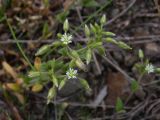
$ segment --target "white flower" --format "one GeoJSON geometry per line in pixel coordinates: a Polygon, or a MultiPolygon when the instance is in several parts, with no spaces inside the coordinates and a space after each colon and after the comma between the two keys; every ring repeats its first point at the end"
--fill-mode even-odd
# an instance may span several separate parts
{"type": "Polygon", "coordinates": [[[72,42],[72,35],[64,33],[61,38],[61,41],[64,43],[62,44],[66,44],[66,45],[72,42]]]}
{"type": "Polygon", "coordinates": [[[151,64],[147,64],[146,68],[145,66],[145,72],[146,70],[149,74],[150,73],[154,72],[155,69],[153,65],[151,64]]]}
{"type": "Polygon", "coordinates": [[[78,71],[71,68],[69,68],[69,69],[66,73],[66,74],[68,78],[68,79],[75,78],[76,78],[77,72],[78,71]]]}

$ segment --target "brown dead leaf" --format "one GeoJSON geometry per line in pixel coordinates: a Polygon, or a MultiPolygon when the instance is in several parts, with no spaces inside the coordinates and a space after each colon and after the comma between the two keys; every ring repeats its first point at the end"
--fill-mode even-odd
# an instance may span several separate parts
{"type": "Polygon", "coordinates": [[[10,75],[15,79],[13,80],[16,80],[18,75],[17,74],[14,70],[12,66],[5,61],[3,61],[2,64],[4,70],[10,75]]]}
{"type": "Polygon", "coordinates": [[[42,85],[38,83],[32,86],[32,92],[39,92],[43,89],[43,85],[42,85]]]}
{"type": "Polygon", "coordinates": [[[34,63],[34,67],[37,68],[35,69],[39,71],[40,69],[41,63],[41,59],[38,57],[36,57],[34,63]]]}
{"type": "Polygon", "coordinates": [[[23,91],[20,85],[16,83],[4,83],[2,87],[6,90],[11,91],[13,91],[14,96],[16,96],[20,103],[23,104],[25,103],[25,101],[23,93],[22,94],[23,91]]]}
{"type": "Polygon", "coordinates": [[[14,94],[22,105],[23,103],[24,105],[25,101],[24,95],[16,92],[14,94]]]}
{"type": "Polygon", "coordinates": [[[17,84],[21,84],[23,82],[22,78],[18,78],[18,74],[17,74],[12,66],[5,61],[3,61],[2,64],[3,68],[6,72],[7,73],[11,76],[12,76],[15,81],[17,84]]]}
{"type": "Polygon", "coordinates": [[[16,83],[4,83],[3,86],[3,88],[7,90],[11,90],[16,92],[20,92],[21,90],[20,85],[16,83]]]}
{"type": "Polygon", "coordinates": [[[16,57],[19,57],[19,54],[16,52],[12,50],[6,49],[5,50],[5,51],[7,54],[12,55],[16,57]]]}
{"type": "Polygon", "coordinates": [[[128,95],[130,91],[129,85],[128,82],[123,75],[119,72],[117,73],[110,72],[107,74],[107,77],[106,81],[107,79],[108,94],[107,98],[106,103],[110,105],[115,105],[117,99],[119,96],[122,100],[123,99],[128,96],[125,95],[128,95]]]}

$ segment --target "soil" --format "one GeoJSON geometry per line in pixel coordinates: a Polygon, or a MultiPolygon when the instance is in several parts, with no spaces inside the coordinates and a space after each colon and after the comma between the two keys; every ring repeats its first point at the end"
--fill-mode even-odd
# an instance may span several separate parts
{"type": "MultiPolygon", "coordinates": [[[[106,46],[106,58],[100,57],[97,53],[96,56],[101,72],[97,72],[97,68],[94,62],[88,66],[89,70],[81,75],[87,79],[93,91],[89,92],[84,91],[83,88],[79,87],[79,83],[68,84],[63,91],[60,91],[55,100],[53,100],[48,106],[46,98],[48,90],[51,86],[50,83],[44,86],[42,90],[38,92],[31,91],[31,88],[27,88],[23,85],[23,81],[26,77],[30,68],[28,64],[20,52],[5,20],[3,20],[3,15],[0,15],[0,95],[0,120],[9,120],[7,119],[17,120],[86,120],[160,120],[160,86],[159,82],[160,76],[156,73],[147,74],[140,78],[140,74],[135,70],[135,64],[142,62],[138,57],[138,50],[143,49],[145,58],[156,67],[160,67],[160,56],[159,52],[160,48],[160,2],[157,0],[111,0],[111,2],[97,14],[87,21],[88,24],[98,20],[102,14],[106,14],[107,18],[105,29],[116,34],[115,40],[121,40],[131,46],[133,50],[124,50],[115,46],[110,44],[106,46]],[[131,92],[130,86],[130,77],[136,80],[140,79],[139,84],[139,89],[134,93],[131,92]],[[124,106],[124,110],[120,112],[116,112],[116,102],[118,97],[122,99],[124,106]],[[16,84],[20,87],[18,92],[12,87],[16,84]],[[103,87],[107,87],[106,91],[104,91],[103,87]],[[73,85],[74,87],[70,89],[73,85]]],[[[5,5],[5,13],[15,32],[16,37],[19,40],[24,52],[28,56],[32,63],[34,63],[35,53],[39,47],[45,44],[53,42],[57,37],[55,33],[62,32],[62,23],[59,18],[58,20],[56,15],[65,11],[69,11],[67,17],[70,21],[71,27],[74,30],[75,42],[83,42],[84,34],[82,28],[78,28],[81,24],[82,20],[85,21],[103,6],[108,1],[102,0],[96,0],[101,6],[86,7],[74,0],[56,0],[49,0],[50,7],[44,7],[42,0],[26,0],[14,0],[9,5],[10,0],[0,0],[0,7],[5,5]],[[44,23],[47,23],[47,34],[43,34],[44,23]]],[[[54,55],[46,56],[46,59],[50,59],[54,57],[54,55]]]]}

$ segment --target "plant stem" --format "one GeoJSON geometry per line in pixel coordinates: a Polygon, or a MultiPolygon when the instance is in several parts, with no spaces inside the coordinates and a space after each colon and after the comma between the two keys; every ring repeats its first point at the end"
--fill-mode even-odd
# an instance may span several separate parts
{"type": "Polygon", "coordinates": [[[17,39],[14,31],[12,27],[7,19],[7,18],[6,16],[6,21],[7,23],[13,38],[16,42],[16,44],[22,55],[32,69],[33,71],[35,69],[33,65],[31,63],[27,56],[25,54],[21,46],[18,41],[18,39],[17,39]]]}

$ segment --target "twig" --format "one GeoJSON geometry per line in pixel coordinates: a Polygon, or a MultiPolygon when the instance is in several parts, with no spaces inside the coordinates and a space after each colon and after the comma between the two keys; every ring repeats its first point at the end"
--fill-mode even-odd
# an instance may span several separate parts
{"type": "Polygon", "coordinates": [[[129,83],[131,83],[133,79],[134,78],[132,78],[123,70],[117,65],[112,62],[111,60],[104,56],[103,55],[103,59],[110,64],[118,71],[124,75],[127,79],[129,83]]]}
{"type": "Polygon", "coordinates": [[[142,84],[143,87],[150,86],[148,85],[158,84],[160,81],[160,80],[155,80],[151,82],[150,83],[142,84]]]}
{"type": "Polygon", "coordinates": [[[101,73],[101,71],[100,66],[98,62],[94,52],[92,53],[94,61],[96,65],[99,76],[101,73]]]}
{"type": "Polygon", "coordinates": [[[92,102],[93,106],[96,106],[100,104],[106,96],[107,94],[107,86],[104,86],[99,93],[96,98],[93,102],[93,104],[92,102]]]}
{"type": "Polygon", "coordinates": [[[108,25],[112,23],[120,17],[124,15],[131,7],[135,4],[136,0],[132,0],[132,1],[128,6],[127,8],[123,10],[123,11],[113,18],[106,23],[105,25],[108,25]]]}
{"type": "Polygon", "coordinates": [[[105,8],[112,3],[112,0],[107,0],[105,4],[100,7],[97,11],[92,14],[79,26],[74,30],[77,31],[88,22],[100,12],[105,8]]]}
{"type": "MultiPolygon", "coordinates": [[[[58,105],[59,104],[66,103],[71,106],[76,107],[85,107],[92,108],[99,107],[103,108],[114,109],[115,107],[116,106],[108,105],[101,105],[93,106],[93,104],[87,104],[89,103],[83,104],[85,103],[71,102],[61,102],[55,101],[51,101],[51,103],[58,105]]],[[[126,109],[132,109],[132,107],[123,107],[126,109]]],[[[45,101],[44,101],[45,103],[47,102],[45,101]]]]}
{"type": "Polygon", "coordinates": [[[140,17],[159,17],[159,14],[155,13],[139,13],[134,16],[133,17],[133,18],[140,17]]]}
{"type": "Polygon", "coordinates": [[[133,108],[134,109],[129,112],[130,114],[130,119],[128,120],[132,120],[135,115],[147,106],[148,100],[147,100],[143,102],[138,105],[137,106],[133,108]]]}
{"type": "Polygon", "coordinates": [[[80,12],[79,7],[76,7],[76,10],[81,23],[82,24],[83,23],[83,19],[80,12]]]}
{"type": "MultiPolygon", "coordinates": [[[[133,37],[119,37],[121,36],[115,37],[115,39],[120,40],[127,42],[130,42],[130,44],[137,44],[149,42],[153,42],[160,41],[160,35],[151,35],[147,36],[133,37]],[[136,43],[135,41],[136,39],[136,43]]],[[[45,40],[17,40],[18,43],[26,44],[29,43],[51,43],[58,40],[59,39],[49,39],[45,40]]],[[[7,39],[9,40],[0,40],[0,44],[14,44],[17,42],[12,39],[7,39]]],[[[77,38],[79,39],[74,38],[75,41],[81,42],[85,42],[88,40],[85,38],[77,38]]]]}

